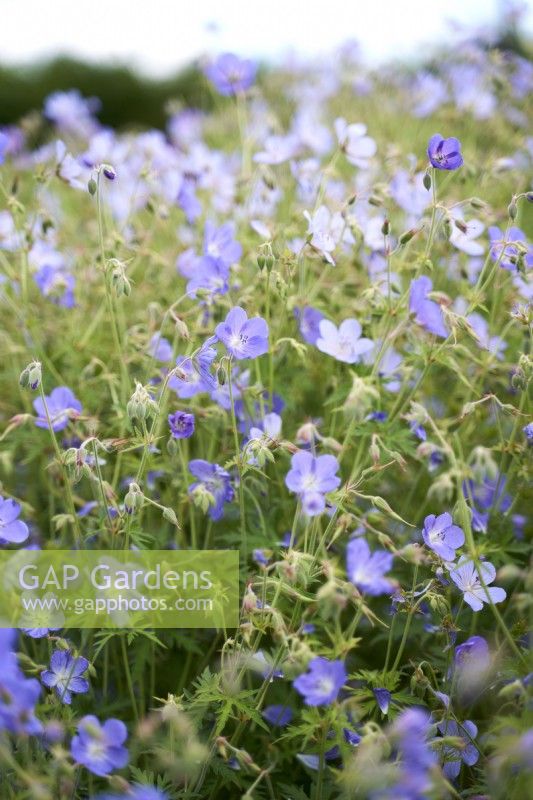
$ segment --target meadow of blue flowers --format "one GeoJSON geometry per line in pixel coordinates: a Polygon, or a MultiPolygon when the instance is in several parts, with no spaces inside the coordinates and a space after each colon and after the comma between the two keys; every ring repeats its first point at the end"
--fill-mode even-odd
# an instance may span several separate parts
{"type": "Polygon", "coordinates": [[[174,107],[166,131],[115,132],[98,124],[98,101],[73,91],[48,96],[42,114],[0,131],[0,299],[2,314],[0,381],[0,544],[6,549],[239,549],[242,611],[238,630],[82,630],[40,627],[0,630],[0,763],[2,800],[237,798],[270,800],[480,798],[525,800],[533,795],[533,686],[528,634],[532,617],[531,537],[532,383],[533,151],[530,117],[533,63],[469,40],[418,72],[398,65],[367,71],[350,45],[323,62],[298,61],[261,73],[253,62],[228,53],[211,60],[202,79],[216,100],[213,113],[174,107]]]}

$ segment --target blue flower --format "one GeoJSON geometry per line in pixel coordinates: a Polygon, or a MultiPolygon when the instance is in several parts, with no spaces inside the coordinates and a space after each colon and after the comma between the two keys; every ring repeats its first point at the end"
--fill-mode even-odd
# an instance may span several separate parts
{"type": "Polygon", "coordinates": [[[378,706],[383,714],[387,715],[389,707],[391,698],[391,693],[389,690],[382,688],[376,688],[372,690],[378,706]]]}
{"type": "Polygon", "coordinates": [[[223,515],[223,509],[224,503],[233,501],[234,493],[229,473],[217,464],[213,464],[201,459],[196,459],[189,462],[189,470],[198,480],[189,486],[188,492],[191,494],[200,488],[202,488],[211,494],[214,499],[214,504],[209,507],[209,515],[213,521],[218,521],[223,515]]]}
{"type": "Polygon", "coordinates": [[[499,603],[506,599],[506,593],[503,588],[487,586],[494,581],[496,574],[495,567],[489,562],[480,562],[479,569],[468,556],[462,556],[459,560],[456,567],[450,571],[450,577],[456,585],[463,593],[464,601],[475,611],[481,610],[484,603],[499,603]],[[481,579],[485,585],[481,584],[481,579]]]}
{"type": "Polygon", "coordinates": [[[410,312],[415,315],[415,321],[422,327],[429,332],[437,336],[444,338],[448,338],[448,332],[445,326],[443,313],[440,305],[427,297],[432,289],[432,282],[430,278],[425,275],[411,281],[409,305],[410,312]]]}
{"type": "Polygon", "coordinates": [[[0,495],[0,544],[18,544],[23,542],[29,537],[29,530],[27,524],[18,519],[21,511],[20,505],[10,498],[4,498],[0,495]]]}
{"type": "Polygon", "coordinates": [[[522,429],[528,441],[528,443],[532,444],[533,442],[533,422],[530,422],[522,429]]]}
{"type": "Polygon", "coordinates": [[[443,749],[443,753],[445,760],[443,767],[443,772],[448,780],[452,780],[458,777],[461,767],[461,761],[469,766],[473,766],[478,760],[479,756],[479,752],[471,740],[475,739],[478,731],[477,726],[469,720],[467,720],[460,724],[451,719],[445,719],[437,725],[439,731],[443,737],[456,737],[461,739],[463,743],[461,747],[457,747],[445,745],[443,749]]]}
{"type": "Polygon", "coordinates": [[[53,389],[50,395],[45,397],[47,407],[40,396],[33,401],[33,406],[38,416],[35,422],[36,426],[42,428],[50,428],[46,411],[47,409],[50,420],[50,424],[54,432],[60,431],[67,427],[70,418],[75,417],[82,411],[82,405],[71,390],[68,387],[62,386],[53,389]]]}
{"type": "Polygon", "coordinates": [[[237,306],[230,310],[224,322],[216,326],[216,336],[223,343],[230,354],[238,360],[249,358],[255,358],[268,352],[268,340],[269,332],[267,323],[262,317],[256,317],[249,319],[245,310],[237,306]]]}
{"type": "Polygon", "coordinates": [[[320,336],[320,331],[319,327],[320,323],[325,317],[319,310],[307,305],[302,309],[295,309],[294,314],[299,324],[299,330],[304,340],[309,344],[316,346],[317,341],[320,336]]]}
{"type": "Polygon", "coordinates": [[[316,657],[310,661],[307,673],[301,675],[293,681],[294,688],[304,697],[304,702],[310,706],[328,705],[335,701],[342,687],[348,678],[343,661],[330,661],[323,657],[316,657]]]}
{"type": "Polygon", "coordinates": [[[123,722],[114,718],[110,718],[101,725],[98,719],[93,715],[87,715],[80,720],[77,731],[71,742],[71,753],[76,762],[83,765],[92,773],[99,776],[106,776],[115,769],[120,769],[128,763],[129,755],[124,743],[127,737],[127,729],[123,722]]]}
{"type": "Polygon", "coordinates": [[[124,800],[125,797],[128,800],[168,800],[168,795],[160,789],[142,784],[135,783],[130,788],[127,795],[110,794],[106,793],[102,795],[98,795],[94,800],[124,800]]]}
{"type": "Polygon", "coordinates": [[[367,542],[363,537],[351,539],[347,546],[346,554],[348,579],[362,592],[374,596],[389,594],[393,591],[393,583],[383,576],[391,569],[393,561],[393,555],[385,550],[377,550],[372,553],[367,542]]]}
{"type": "Polygon", "coordinates": [[[374,348],[374,342],[366,338],[361,338],[362,327],[356,319],[345,319],[338,328],[330,320],[324,319],[319,322],[319,337],[316,342],[317,349],[332,356],[337,360],[346,363],[353,364],[361,361],[361,356],[374,348]]]}
{"type": "Polygon", "coordinates": [[[179,356],[176,361],[178,371],[168,380],[168,386],[182,399],[189,399],[200,393],[214,391],[218,383],[210,371],[211,365],[216,356],[216,350],[210,346],[203,347],[195,358],[179,356]]]}
{"type": "Polygon", "coordinates": [[[178,411],[168,415],[168,422],[172,437],[178,439],[189,438],[193,435],[195,428],[195,418],[193,414],[182,411],[178,411]]]}
{"type": "Polygon", "coordinates": [[[50,669],[46,670],[41,673],[41,680],[43,684],[49,688],[55,688],[56,694],[63,703],[70,704],[72,699],[72,693],[86,693],[89,689],[89,684],[87,680],[81,676],[87,670],[89,663],[86,658],[81,657],[75,658],[67,651],[55,650],[50,659],[50,669]]]}
{"type": "Polygon", "coordinates": [[[334,456],[327,454],[316,457],[306,451],[300,451],[292,456],[290,470],[287,474],[285,480],[286,487],[300,497],[304,512],[309,516],[315,516],[323,512],[325,508],[325,494],[338,488],[341,482],[336,473],[339,468],[339,463],[334,456]]]}
{"type": "Polygon", "coordinates": [[[453,561],[455,558],[455,550],[463,545],[465,540],[465,536],[463,530],[458,526],[453,524],[452,516],[446,512],[438,516],[428,515],[425,519],[422,534],[425,544],[445,561],[453,561]]]}
{"type": "Polygon", "coordinates": [[[432,166],[440,170],[453,170],[457,169],[463,165],[463,159],[461,153],[461,145],[458,139],[452,137],[444,139],[440,134],[435,134],[430,139],[428,144],[427,153],[432,166]]]}
{"type": "Polygon", "coordinates": [[[206,69],[206,74],[220,94],[227,96],[239,94],[247,90],[254,83],[256,71],[256,67],[253,61],[246,59],[242,59],[231,53],[226,53],[221,55],[211,64],[206,69]]]}
{"type": "Polygon", "coordinates": [[[263,718],[273,726],[283,727],[289,724],[293,718],[293,712],[290,707],[283,705],[270,705],[263,710],[262,713],[263,718]]]}

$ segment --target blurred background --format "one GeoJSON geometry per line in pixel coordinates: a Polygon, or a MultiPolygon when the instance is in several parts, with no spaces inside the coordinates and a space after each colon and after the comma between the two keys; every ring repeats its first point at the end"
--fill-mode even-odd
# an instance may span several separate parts
{"type": "Polygon", "coordinates": [[[482,41],[531,57],[533,33],[533,0],[446,0],[443,4],[424,0],[390,0],[309,2],[220,0],[198,0],[194,3],[177,0],[54,0],[48,4],[38,0],[0,0],[0,124],[10,124],[42,107],[44,98],[55,90],[78,89],[85,95],[99,97],[102,104],[99,119],[107,126],[164,127],[167,104],[172,101],[207,109],[213,101],[200,69],[208,55],[229,50],[259,60],[263,66],[296,58],[323,58],[349,40],[359,43],[362,59],[371,65],[399,59],[429,66],[438,56],[439,47],[473,36],[482,41]]]}

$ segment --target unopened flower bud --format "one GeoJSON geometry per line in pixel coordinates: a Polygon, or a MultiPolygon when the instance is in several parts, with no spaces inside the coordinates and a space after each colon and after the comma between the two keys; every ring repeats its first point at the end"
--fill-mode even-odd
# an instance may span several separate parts
{"type": "Polygon", "coordinates": [[[88,182],[88,190],[90,195],[93,196],[96,194],[97,188],[97,184],[94,178],[90,178],[88,182]]]}
{"type": "Polygon", "coordinates": [[[129,489],[124,499],[124,506],[126,513],[131,515],[141,508],[143,504],[144,496],[137,483],[129,483],[129,489]]]}
{"type": "Polygon", "coordinates": [[[383,223],[381,229],[381,231],[384,236],[388,236],[390,232],[390,223],[388,219],[386,218],[383,223]]]}
{"type": "Polygon", "coordinates": [[[423,178],[423,185],[424,187],[428,192],[431,188],[432,183],[431,176],[429,172],[429,171],[426,171],[423,178]]]}
{"type": "Polygon", "coordinates": [[[508,208],[508,214],[510,219],[514,221],[516,218],[518,211],[517,202],[513,199],[509,205],[508,208]]]}
{"type": "Polygon", "coordinates": [[[413,239],[418,233],[419,229],[413,228],[403,233],[399,237],[399,243],[401,247],[413,239]]]}
{"type": "Polygon", "coordinates": [[[41,362],[35,361],[29,364],[23,371],[20,376],[19,381],[20,385],[24,388],[29,388],[33,390],[38,388],[42,379],[42,373],[41,362]]]}
{"type": "Polygon", "coordinates": [[[113,166],[112,166],[108,164],[102,164],[102,170],[104,175],[107,179],[113,181],[116,177],[116,172],[113,166]]]}

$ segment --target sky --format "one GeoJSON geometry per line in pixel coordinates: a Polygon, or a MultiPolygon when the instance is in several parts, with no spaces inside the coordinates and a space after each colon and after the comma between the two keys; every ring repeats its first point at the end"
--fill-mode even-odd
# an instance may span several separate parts
{"type": "MultiPolygon", "coordinates": [[[[228,51],[274,61],[291,50],[306,55],[319,55],[350,39],[358,40],[367,59],[372,63],[396,57],[421,55],[424,46],[450,39],[450,19],[469,26],[487,25],[496,21],[504,0],[319,0],[170,0],[0,0],[0,62],[20,64],[60,53],[73,55],[94,61],[112,61],[132,65],[151,75],[164,77],[191,60],[208,53],[228,51]]],[[[533,34],[533,0],[520,0],[526,8],[525,21],[527,29],[533,34]]]]}

